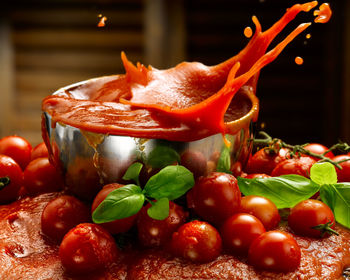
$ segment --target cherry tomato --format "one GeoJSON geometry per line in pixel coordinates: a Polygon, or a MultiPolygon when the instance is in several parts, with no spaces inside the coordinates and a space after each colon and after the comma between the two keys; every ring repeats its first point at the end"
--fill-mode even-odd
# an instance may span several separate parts
{"type": "Polygon", "coordinates": [[[241,194],[235,177],[229,174],[217,172],[214,172],[204,177],[200,177],[196,182],[190,193],[192,203],[188,206],[192,205],[195,212],[204,219],[215,223],[219,223],[224,221],[238,211],[241,199],[241,194]]]}
{"type": "Polygon", "coordinates": [[[232,172],[233,176],[237,177],[239,176],[244,177],[245,173],[244,174],[242,164],[240,161],[236,161],[238,162],[233,163],[230,170],[232,172]]]}
{"type": "MultiPolygon", "coordinates": [[[[320,155],[324,153],[329,150],[327,147],[321,144],[317,143],[311,143],[303,147],[305,148],[305,149],[316,154],[318,154],[320,155]]],[[[333,158],[334,157],[334,153],[333,155],[332,151],[330,151],[326,153],[325,156],[329,158],[333,158]]],[[[319,158],[310,156],[317,161],[320,160],[319,158]]]]}
{"type": "Polygon", "coordinates": [[[244,213],[240,213],[232,216],[225,221],[221,227],[220,232],[223,242],[225,246],[230,252],[238,254],[243,255],[247,254],[250,246],[253,241],[260,235],[265,232],[265,228],[259,219],[249,214],[244,213]]]}
{"type": "Polygon", "coordinates": [[[309,177],[310,175],[310,169],[311,167],[316,161],[310,157],[302,156],[303,157],[294,158],[286,160],[280,163],[275,167],[271,173],[271,176],[277,176],[291,174],[295,174],[300,175],[305,177],[309,177]]]}
{"type": "Polygon", "coordinates": [[[248,261],[256,268],[266,270],[270,270],[280,272],[287,272],[295,270],[300,264],[301,256],[301,251],[299,246],[293,237],[289,234],[285,232],[275,230],[264,233],[254,240],[250,247],[248,255],[248,261]]]}
{"type": "Polygon", "coordinates": [[[31,153],[31,161],[37,158],[42,157],[49,157],[48,150],[45,143],[43,142],[41,143],[34,147],[31,153]]]}
{"type": "Polygon", "coordinates": [[[280,220],[280,216],[278,210],[276,206],[272,201],[267,198],[259,196],[250,195],[248,196],[242,197],[240,209],[240,212],[247,213],[252,215],[256,217],[261,221],[264,226],[266,230],[270,230],[274,228],[279,224],[280,220]]]}
{"type": "Polygon", "coordinates": [[[29,163],[24,172],[24,186],[28,194],[32,195],[40,193],[51,192],[58,191],[62,189],[63,185],[63,180],[60,173],[58,171],[49,161],[48,158],[37,158],[29,163]]]}
{"type": "Polygon", "coordinates": [[[188,215],[183,209],[182,207],[170,201],[169,206],[169,215],[166,219],[162,220],[158,220],[152,219],[147,213],[147,209],[152,205],[148,204],[139,212],[137,220],[138,237],[141,244],[146,247],[154,247],[166,245],[166,243],[170,241],[172,234],[183,224],[184,224],[188,215]]]}
{"type": "Polygon", "coordinates": [[[103,269],[116,260],[119,253],[115,242],[112,236],[103,228],[95,224],[87,223],[82,223],[70,230],[64,237],[59,248],[59,257],[64,268],[69,272],[73,274],[85,274],[97,270],[103,269]]]}
{"type": "Polygon", "coordinates": [[[23,171],[29,162],[30,162],[31,156],[32,147],[30,143],[25,139],[21,137],[17,136],[7,136],[1,139],[0,140],[0,154],[3,154],[8,156],[12,158],[18,163],[20,167],[21,167],[23,171]]]}
{"type": "Polygon", "coordinates": [[[192,221],[181,226],[178,231],[173,234],[171,242],[171,249],[174,254],[175,255],[194,262],[208,262],[213,260],[217,258],[220,254],[222,247],[222,241],[221,237],[219,233],[214,227],[207,223],[202,221],[192,221]]]}
{"type": "Polygon", "coordinates": [[[333,158],[334,161],[336,162],[344,160],[349,159],[349,160],[343,162],[338,164],[342,167],[342,169],[336,168],[338,182],[350,182],[350,161],[350,155],[338,155],[333,158]]]}
{"type": "MultiPolygon", "coordinates": [[[[137,216],[135,213],[135,215],[122,219],[116,220],[112,222],[105,223],[99,224],[103,227],[108,230],[111,234],[115,234],[119,233],[126,232],[133,226],[137,216]]],[[[92,204],[91,211],[91,213],[95,210],[102,201],[106,198],[108,194],[114,190],[115,190],[124,186],[124,185],[113,183],[114,184],[109,184],[104,186],[102,190],[97,194],[92,204]]]]}
{"type": "Polygon", "coordinates": [[[23,173],[21,167],[12,158],[5,155],[0,155],[0,203],[2,204],[14,201],[18,197],[19,191],[23,183],[23,173]]]}
{"type": "Polygon", "coordinates": [[[46,235],[52,239],[57,241],[61,241],[65,234],[71,229],[77,225],[81,223],[85,223],[90,221],[90,212],[87,206],[73,196],[63,195],[52,200],[47,204],[42,213],[41,220],[41,224],[42,232],[46,235]]]}
{"type": "Polygon", "coordinates": [[[270,152],[268,148],[263,148],[256,152],[253,156],[249,158],[245,171],[248,173],[263,173],[269,175],[271,175],[272,170],[281,162],[289,158],[289,150],[285,148],[281,148],[277,153],[270,152]]]}
{"type": "Polygon", "coordinates": [[[250,179],[259,178],[269,178],[272,176],[262,173],[251,173],[253,174],[248,174],[245,176],[243,177],[246,178],[250,179]]]}
{"type": "Polygon", "coordinates": [[[291,229],[297,234],[303,236],[313,237],[317,238],[329,233],[328,228],[334,228],[335,219],[332,210],[324,203],[318,200],[309,199],[299,203],[292,208],[288,219],[288,223],[291,229]],[[320,225],[324,225],[324,227],[319,229],[312,228],[320,225]]]}
{"type": "Polygon", "coordinates": [[[207,168],[207,161],[204,155],[204,154],[199,151],[195,151],[187,150],[181,156],[181,165],[185,166],[188,169],[192,172],[195,178],[197,178],[206,174],[207,168]]]}

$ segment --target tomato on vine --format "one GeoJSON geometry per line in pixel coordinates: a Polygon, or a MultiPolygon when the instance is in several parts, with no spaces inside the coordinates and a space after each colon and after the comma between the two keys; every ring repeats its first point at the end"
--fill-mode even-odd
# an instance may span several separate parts
{"type": "Polygon", "coordinates": [[[23,183],[23,173],[21,167],[12,158],[5,155],[0,155],[0,203],[6,203],[14,201],[18,197],[18,193],[23,183]]]}

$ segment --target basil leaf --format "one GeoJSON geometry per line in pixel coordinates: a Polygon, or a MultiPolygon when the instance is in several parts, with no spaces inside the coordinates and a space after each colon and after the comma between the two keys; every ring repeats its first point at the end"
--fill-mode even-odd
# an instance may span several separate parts
{"type": "Polygon", "coordinates": [[[124,218],[129,217],[135,214],[142,208],[145,198],[140,187],[133,184],[130,184],[117,189],[108,194],[107,196],[99,205],[95,210],[92,215],[93,222],[97,223],[101,223],[110,222],[115,220],[124,218]]]}
{"type": "Polygon", "coordinates": [[[317,163],[313,164],[310,170],[310,178],[316,183],[320,185],[329,184],[336,184],[337,182],[337,174],[334,165],[328,162],[320,162],[322,163],[317,163]]]}
{"type": "Polygon", "coordinates": [[[143,166],[143,164],[139,162],[136,162],[129,166],[129,167],[122,178],[122,179],[127,180],[134,180],[139,186],[139,175],[141,170],[143,166]]]}
{"type": "Polygon", "coordinates": [[[339,183],[337,184],[331,184],[322,186],[320,193],[321,198],[323,202],[327,204],[332,210],[334,214],[336,221],[340,224],[350,229],[350,183],[339,183]]]}
{"type": "Polygon", "coordinates": [[[279,177],[264,178],[260,178],[248,179],[239,177],[237,178],[239,187],[241,191],[244,195],[255,195],[262,196],[268,198],[275,203],[278,209],[285,208],[290,208],[294,206],[298,203],[309,198],[317,192],[320,188],[320,186],[309,179],[299,175],[284,175],[279,177]]]}
{"type": "Polygon", "coordinates": [[[168,146],[162,145],[158,145],[152,150],[148,156],[147,160],[147,164],[154,168],[163,168],[169,165],[180,162],[180,155],[172,148],[168,146]]]}
{"type": "Polygon", "coordinates": [[[194,178],[192,173],[186,168],[180,165],[174,166],[168,166],[159,171],[159,172],[150,178],[146,184],[144,190],[144,194],[149,197],[156,198],[154,199],[158,200],[166,196],[169,200],[173,200],[181,196],[194,186],[194,178]]]}
{"type": "Polygon", "coordinates": [[[169,202],[168,198],[164,197],[155,202],[149,209],[148,207],[147,213],[152,219],[161,220],[162,220],[166,219],[169,215],[169,202]]]}
{"type": "Polygon", "coordinates": [[[231,166],[231,161],[230,152],[230,148],[225,145],[224,145],[221,151],[220,156],[218,160],[216,171],[221,172],[232,174],[231,170],[230,172],[231,166]]]}

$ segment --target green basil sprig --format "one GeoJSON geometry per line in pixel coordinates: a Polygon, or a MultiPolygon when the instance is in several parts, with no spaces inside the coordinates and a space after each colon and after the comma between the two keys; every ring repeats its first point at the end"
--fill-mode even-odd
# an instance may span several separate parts
{"type": "MultiPolygon", "coordinates": [[[[143,191],[138,185],[130,184],[117,189],[108,194],[106,198],[99,205],[92,214],[92,218],[95,223],[102,223],[109,222],[131,216],[139,212],[143,205],[145,200],[150,202],[152,206],[148,210],[148,214],[152,219],[162,220],[168,217],[169,213],[169,200],[173,200],[178,198],[185,194],[190,189],[194,186],[194,179],[193,174],[183,166],[177,165],[175,166],[168,166],[162,169],[148,180],[143,191]],[[155,202],[151,201],[154,199],[158,201],[155,202]]],[[[142,166],[133,164],[127,170],[123,178],[132,179],[138,182],[138,176],[141,170],[142,166]]]]}
{"type": "Polygon", "coordinates": [[[150,152],[147,158],[147,164],[151,166],[153,168],[163,168],[169,165],[176,163],[180,163],[180,156],[175,149],[172,148],[166,145],[158,145],[150,152]]]}
{"type": "Polygon", "coordinates": [[[222,172],[232,174],[231,170],[231,163],[230,148],[225,145],[224,145],[221,150],[220,157],[219,157],[216,169],[217,172],[222,172]]]}
{"type": "Polygon", "coordinates": [[[238,184],[241,191],[244,195],[257,195],[266,197],[273,201],[278,208],[291,208],[299,202],[309,198],[319,191],[321,199],[325,203],[331,208],[338,223],[350,229],[350,183],[337,183],[336,169],[330,162],[315,163],[310,170],[310,179],[304,177],[299,175],[285,175],[277,177],[249,179],[238,177],[238,184]]]}

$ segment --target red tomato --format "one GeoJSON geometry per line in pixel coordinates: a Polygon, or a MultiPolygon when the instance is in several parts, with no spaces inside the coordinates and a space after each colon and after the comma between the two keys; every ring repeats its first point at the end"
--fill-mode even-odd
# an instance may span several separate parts
{"type": "Polygon", "coordinates": [[[349,159],[349,160],[343,162],[339,164],[342,168],[343,169],[336,168],[338,182],[350,182],[350,159],[350,155],[338,155],[333,158],[334,161],[336,162],[344,160],[349,159]]]}
{"type": "Polygon", "coordinates": [[[147,209],[152,205],[148,204],[139,212],[137,220],[138,237],[141,244],[146,247],[154,247],[166,245],[166,243],[170,240],[173,233],[183,224],[184,224],[188,215],[183,209],[182,207],[170,201],[169,206],[169,215],[166,219],[162,220],[158,220],[152,219],[147,213],[147,209]]]}
{"type": "Polygon", "coordinates": [[[230,252],[242,255],[246,255],[252,242],[266,230],[260,220],[253,216],[249,214],[244,213],[240,213],[232,216],[225,221],[220,230],[221,237],[225,246],[230,252]]]}
{"type": "Polygon", "coordinates": [[[40,193],[51,192],[58,191],[62,189],[63,185],[63,180],[58,170],[49,162],[48,158],[37,158],[29,163],[24,172],[24,186],[28,194],[32,195],[40,193]]]}
{"type": "Polygon", "coordinates": [[[271,153],[267,147],[256,152],[253,156],[249,158],[245,171],[248,173],[263,173],[269,175],[271,175],[272,170],[281,162],[289,158],[289,150],[285,148],[281,148],[278,153],[271,153]]]}
{"type": "MultiPolygon", "coordinates": [[[[311,143],[303,147],[305,148],[305,149],[316,154],[318,154],[320,155],[324,153],[328,150],[330,150],[327,147],[321,144],[317,143],[311,143]]],[[[334,157],[334,153],[333,155],[332,151],[330,151],[324,155],[329,158],[333,158],[334,157]]],[[[320,160],[319,158],[310,156],[317,161],[320,160]]]]}
{"type": "Polygon", "coordinates": [[[292,208],[288,219],[288,223],[291,229],[297,234],[303,236],[314,237],[316,238],[321,237],[325,234],[329,233],[326,228],[320,230],[312,228],[319,225],[325,225],[330,222],[329,227],[334,228],[335,219],[332,210],[324,203],[318,200],[309,199],[299,203],[292,208]]]}
{"type": "Polygon", "coordinates": [[[206,174],[207,168],[207,161],[203,153],[196,151],[186,150],[181,156],[181,165],[185,166],[188,169],[192,172],[195,178],[197,178],[206,174]]]}
{"type": "Polygon", "coordinates": [[[229,174],[217,172],[213,172],[205,177],[200,177],[196,182],[189,195],[191,197],[189,206],[192,205],[195,212],[204,219],[212,222],[219,223],[224,221],[238,211],[241,199],[241,194],[235,177],[229,174]]]}
{"type": "Polygon", "coordinates": [[[33,160],[40,157],[48,157],[48,150],[45,143],[43,142],[34,147],[31,153],[31,160],[33,160]]]}
{"type": "Polygon", "coordinates": [[[240,209],[240,212],[251,214],[260,220],[264,226],[266,230],[270,230],[278,226],[280,220],[280,216],[278,210],[276,206],[272,201],[267,198],[259,196],[250,195],[248,196],[242,197],[240,209]]]}
{"type": "Polygon", "coordinates": [[[250,179],[259,178],[268,178],[272,177],[263,173],[254,173],[252,174],[248,174],[245,176],[243,177],[246,178],[250,179]]]}
{"type": "Polygon", "coordinates": [[[277,176],[291,174],[295,174],[300,175],[305,177],[309,177],[310,175],[310,169],[311,167],[316,161],[310,157],[303,156],[303,157],[289,159],[282,162],[277,165],[273,170],[271,174],[271,176],[277,176]]]}
{"type": "Polygon", "coordinates": [[[42,232],[46,235],[52,239],[57,241],[61,241],[65,234],[71,229],[77,225],[81,223],[85,223],[90,221],[90,212],[87,206],[73,196],[63,195],[52,200],[47,204],[42,213],[41,220],[41,224],[42,232]]]}
{"type": "Polygon", "coordinates": [[[12,158],[18,163],[20,167],[21,167],[23,171],[29,162],[30,162],[31,156],[32,147],[30,143],[25,139],[21,137],[17,136],[7,136],[1,139],[0,140],[0,154],[3,154],[8,156],[12,158]]]}
{"type": "Polygon", "coordinates": [[[0,190],[0,203],[2,204],[14,201],[18,197],[19,191],[23,183],[23,173],[21,167],[12,158],[5,155],[0,155],[0,182],[2,182],[0,190]]]}
{"type": "Polygon", "coordinates": [[[293,237],[288,233],[275,230],[277,231],[269,231],[261,235],[253,241],[249,250],[248,259],[249,263],[253,265],[254,267],[259,269],[276,271],[281,272],[287,272],[295,270],[300,264],[301,256],[301,251],[299,246],[293,237]]]}
{"type": "Polygon", "coordinates": [[[220,254],[222,247],[222,241],[219,233],[214,227],[207,223],[202,221],[192,221],[181,226],[178,231],[173,234],[171,242],[171,249],[174,254],[179,257],[196,262],[209,262],[217,258],[220,254]]]}
{"type": "Polygon", "coordinates": [[[85,274],[97,270],[103,269],[116,260],[118,255],[118,250],[115,242],[112,236],[103,228],[95,224],[83,223],[70,230],[64,237],[59,248],[59,257],[64,268],[69,272],[73,274],[85,274]]]}
{"type": "MultiPolygon", "coordinates": [[[[99,224],[103,227],[108,230],[111,234],[115,234],[119,233],[126,232],[133,226],[137,216],[135,213],[135,215],[122,219],[116,220],[112,222],[105,223],[99,224]]],[[[92,204],[91,211],[91,213],[95,210],[102,201],[106,198],[108,194],[114,190],[115,190],[124,186],[124,185],[119,184],[115,183],[113,184],[109,184],[104,186],[102,190],[97,194],[92,204]]]]}

